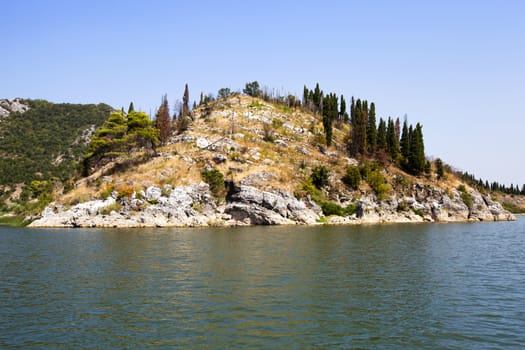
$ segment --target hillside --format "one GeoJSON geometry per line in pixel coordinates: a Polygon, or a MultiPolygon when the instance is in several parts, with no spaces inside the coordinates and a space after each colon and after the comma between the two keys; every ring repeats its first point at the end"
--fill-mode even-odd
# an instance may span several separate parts
{"type": "Polygon", "coordinates": [[[69,178],[74,174],[80,160],[85,152],[92,134],[107,118],[112,108],[104,104],[93,105],[65,104],[56,104],[42,100],[24,100],[20,99],[8,100],[0,100],[0,212],[13,210],[26,211],[28,202],[34,198],[54,187],[60,187],[66,185],[69,178]]]}
{"type": "Polygon", "coordinates": [[[191,112],[192,121],[186,131],[170,137],[166,145],[157,149],[158,156],[145,160],[142,152],[136,152],[132,159],[118,159],[97,169],[90,175],[77,181],[74,189],[59,198],[43,212],[41,219],[33,222],[33,226],[203,226],[209,225],[351,223],[443,221],[479,221],[512,220],[513,216],[490,198],[458,180],[452,173],[445,172],[439,180],[434,163],[425,175],[414,176],[404,172],[387,159],[350,158],[347,151],[349,123],[339,123],[333,130],[332,146],[326,148],[321,117],[304,109],[269,102],[256,98],[237,94],[202,105],[191,112]]]}

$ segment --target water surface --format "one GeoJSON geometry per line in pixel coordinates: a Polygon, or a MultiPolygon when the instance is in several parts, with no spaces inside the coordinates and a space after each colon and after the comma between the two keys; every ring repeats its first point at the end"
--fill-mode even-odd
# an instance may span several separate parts
{"type": "Polygon", "coordinates": [[[153,348],[274,349],[350,348],[377,349],[520,349],[525,347],[525,218],[521,216],[517,222],[466,224],[424,224],[336,227],[269,227],[190,229],[0,229],[0,348],[100,349],[153,348]]]}

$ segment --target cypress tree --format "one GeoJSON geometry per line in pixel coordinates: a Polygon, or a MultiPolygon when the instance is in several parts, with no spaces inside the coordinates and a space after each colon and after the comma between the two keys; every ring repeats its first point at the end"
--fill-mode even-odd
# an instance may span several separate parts
{"type": "Polygon", "coordinates": [[[400,121],[399,117],[397,117],[395,123],[395,131],[398,142],[399,144],[401,134],[401,130],[400,121]]]}
{"type": "Polygon", "coordinates": [[[172,126],[171,122],[168,102],[167,95],[163,95],[162,102],[156,114],[156,119],[155,117],[154,125],[159,131],[159,140],[161,145],[165,145],[170,135],[172,130],[171,126],[172,126]]]}
{"type": "Polygon", "coordinates": [[[376,150],[377,146],[377,139],[376,118],[375,105],[372,101],[370,108],[368,116],[367,132],[368,142],[368,151],[373,154],[376,150]]]}
{"type": "MultiPolygon", "coordinates": [[[[438,179],[442,179],[444,175],[444,169],[442,160],[439,157],[436,161],[436,171],[438,179]]],[[[488,187],[488,183],[487,181],[486,187],[488,187]]]]}
{"type": "Polygon", "coordinates": [[[395,125],[393,119],[389,117],[388,121],[387,130],[386,140],[387,144],[387,149],[388,153],[394,162],[398,162],[400,153],[399,149],[399,145],[395,130],[395,125]]]}
{"type": "Polygon", "coordinates": [[[351,154],[355,156],[359,154],[364,155],[367,151],[367,136],[366,132],[367,126],[367,113],[365,113],[363,105],[367,104],[365,100],[364,104],[360,99],[358,99],[352,109],[351,120],[351,128],[352,135],[350,149],[351,154]]]}
{"type": "Polygon", "coordinates": [[[422,127],[418,122],[411,135],[410,140],[410,152],[408,166],[408,171],[416,175],[419,174],[425,170],[425,160],[424,147],[423,140],[422,127]]]}
{"type": "Polygon", "coordinates": [[[319,83],[316,83],[315,89],[313,95],[313,103],[316,108],[316,112],[319,113],[321,112],[321,106],[323,98],[323,92],[320,90],[319,83]]]}
{"type": "Polygon", "coordinates": [[[343,95],[341,95],[340,100],[340,106],[339,119],[343,121],[345,123],[347,123],[349,118],[348,114],[346,110],[347,109],[346,104],[346,102],[343,95]]]}
{"type": "Polygon", "coordinates": [[[410,141],[409,132],[407,124],[407,123],[406,119],[403,124],[403,126],[400,143],[401,159],[401,165],[405,168],[407,167],[410,151],[410,141]]]}
{"type": "Polygon", "coordinates": [[[387,149],[387,130],[385,121],[381,118],[380,119],[377,132],[377,149],[380,150],[386,151],[387,149]]]}
{"type": "Polygon", "coordinates": [[[333,121],[337,119],[338,114],[337,105],[338,105],[337,96],[334,94],[329,94],[323,98],[322,107],[323,105],[323,124],[325,132],[325,138],[327,146],[330,146],[332,142],[332,135],[333,131],[332,129],[333,121]]]}
{"type": "Polygon", "coordinates": [[[134,111],[134,107],[133,102],[130,102],[130,104],[128,108],[128,114],[134,111]]]}
{"type": "Polygon", "coordinates": [[[185,88],[183,98],[182,112],[180,116],[178,117],[185,117],[189,115],[189,93],[188,84],[185,84],[185,88]]]}

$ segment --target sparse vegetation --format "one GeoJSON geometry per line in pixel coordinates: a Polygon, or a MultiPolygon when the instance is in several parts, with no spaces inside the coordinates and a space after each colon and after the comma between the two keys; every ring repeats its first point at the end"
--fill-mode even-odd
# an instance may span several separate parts
{"type": "Polygon", "coordinates": [[[220,198],[225,197],[225,191],[224,176],[219,170],[215,169],[206,170],[201,173],[203,180],[210,186],[210,190],[215,197],[220,198]]]}

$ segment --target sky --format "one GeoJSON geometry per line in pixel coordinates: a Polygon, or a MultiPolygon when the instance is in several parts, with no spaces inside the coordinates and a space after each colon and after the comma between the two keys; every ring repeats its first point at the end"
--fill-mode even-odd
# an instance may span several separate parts
{"type": "Polygon", "coordinates": [[[153,115],[165,93],[172,107],[183,96],[184,84],[188,83],[191,100],[198,100],[201,92],[215,94],[221,86],[241,91],[246,82],[257,81],[263,86],[301,96],[305,84],[313,89],[317,81],[323,90],[375,102],[378,117],[407,117],[410,124],[422,123],[427,156],[441,159],[456,168],[473,174],[478,178],[508,184],[525,184],[525,22],[525,1],[500,0],[486,1],[433,1],[308,1],[268,0],[264,1],[92,0],[0,0],[2,15],[0,28],[0,98],[38,98],[55,102],[84,103],[107,103],[116,108],[127,107],[132,100],[135,107],[153,115]]]}

